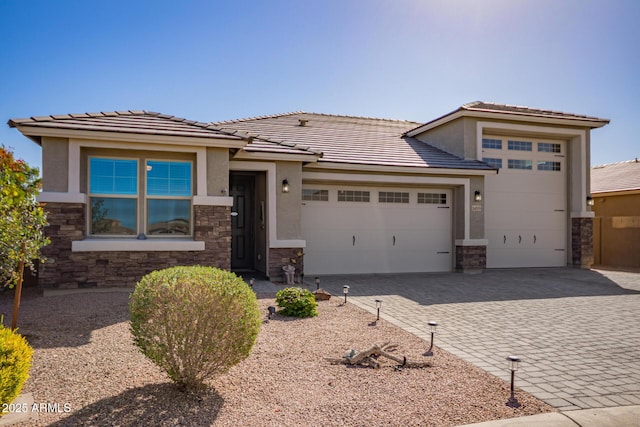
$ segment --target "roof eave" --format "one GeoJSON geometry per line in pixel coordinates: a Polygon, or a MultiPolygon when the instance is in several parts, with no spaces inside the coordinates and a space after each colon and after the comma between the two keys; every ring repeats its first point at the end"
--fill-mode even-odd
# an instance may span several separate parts
{"type": "Polygon", "coordinates": [[[487,118],[501,120],[514,120],[545,124],[568,125],[574,127],[579,127],[600,128],[610,123],[609,119],[594,118],[588,117],[558,117],[540,114],[519,112],[500,111],[488,110],[472,110],[461,108],[454,111],[406,132],[405,136],[413,137],[431,129],[435,128],[462,117],[466,117],[487,118]]]}
{"type": "Polygon", "coordinates": [[[372,172],[400,173],[413,174],[462,175],[492,175],[497,173],[498,169],[493,168],[489,169],[457,168],[426,166],[390,165],[328,161],[321,160],[316,163],[307,166],[312,169],[349,170],[357,171],[372,172]]]}

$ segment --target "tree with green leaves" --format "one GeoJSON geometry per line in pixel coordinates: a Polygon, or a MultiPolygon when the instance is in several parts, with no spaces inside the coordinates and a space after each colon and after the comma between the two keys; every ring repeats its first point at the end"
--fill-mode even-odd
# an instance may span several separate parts
{"type": "Polygon", "coordinates": [[[44,234],[44,230],[47,225],[45,212],[36,200],[41,184],[39,176],[39,170],[30,166],[22,160],[14,158],[13,152],[4,146],[0,146],[0,286],[12,287],[21,285],[23,270],[25,266],[35,271],[34,261],[41,259],[40,249],[50,243],[44,234]]]}

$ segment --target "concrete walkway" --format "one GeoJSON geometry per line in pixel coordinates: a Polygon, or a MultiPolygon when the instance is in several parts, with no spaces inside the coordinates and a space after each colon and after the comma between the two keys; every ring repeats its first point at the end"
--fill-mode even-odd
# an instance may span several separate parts
{"type": "MultiPolygon", "coordinates": [[[[505,357],[514,353],[524,360],[516,374],[516,386],[548,403],[561,411],[640,405],[640,274],[634,273],[557,268],[545,269],[490,270],[476,275],[449,273],[336,276],[321,277],[321,286],[335,295],[342,295],[342,285],[350,285],[349,301],[375,314],[375,299],[383,300],[381,317],[426,340],[430,339],[427,321],[438,321],[436,345],[507,381],[509,376],[505,357]]],[[[309,288],[315,289],[312,278],[307,278],[309,288]]]]}

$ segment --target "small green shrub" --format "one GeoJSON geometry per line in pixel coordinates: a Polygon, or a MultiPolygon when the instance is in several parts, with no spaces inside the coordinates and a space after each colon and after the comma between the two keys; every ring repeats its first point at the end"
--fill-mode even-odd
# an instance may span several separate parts
{"type": "Polygon", "coordinates": [[[313,317],[318,315],[317,308],[317,303],[313,294],[309,290],[298,287],[289,287],[278,291],[276,295],[276,302],[279,307],[281,307],[280,313],[287,316],[302,317],[313,317]]]}
{"type": "Polygon", "coordinates": [[[136,286],[130,300],[131,329],[135,343],[144,354],[165,371],[172,380],[183,390],[195,391],[204,387],[204,381],[227,370],[247,357],[257,338],[260,329],[261,319],[255,294],[245,282],[234,274],[223,270],[207,267],[175,267],[153,272],[143,277],[136,286]]]}
{"type": "MultiPolygon", "coordinates": [[[[27,378],[30,369],[33,350],[22,336],[8,328],[0,325],[0,404],[9,404],[17,397],[21,390],[23,385],[27,378]]],[[[0,416],[2,416],[2,411],[0,411],[0,416]]]]}

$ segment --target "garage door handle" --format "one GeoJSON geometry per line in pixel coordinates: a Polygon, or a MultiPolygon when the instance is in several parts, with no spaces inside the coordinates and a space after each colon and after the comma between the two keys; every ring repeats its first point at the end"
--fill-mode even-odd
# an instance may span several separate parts
{"type": "Polygon", "coordinates": [[[355,246],[356,238],[354,234],[352,237],[352,245],[355,246]]]}
{"type": "Polygon", "coordinates": [[[521,235],[519,235],[519,245],[521,243],[522,239],[521,235]]]}
{"type": "Polygon", "coordinates": [[[537,239],[536,235],[534,235],[534,244],[535,244],[537,239]]]}
{"type": "Polygon", "coordinates": [[[506,235],[503,235],[503,244],[506,244],[506,235]]]}
{"type": "Polygon", "coordinates": [[[394,234],[393,239],[393,246],[395,246],[396,242],[396,237],[394,234]]]}

